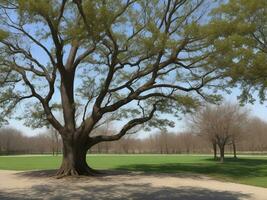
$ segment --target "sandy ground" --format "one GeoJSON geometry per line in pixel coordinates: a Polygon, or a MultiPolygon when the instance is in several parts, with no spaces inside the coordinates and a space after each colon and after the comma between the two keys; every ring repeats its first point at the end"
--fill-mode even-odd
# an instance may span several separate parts
{"type": "Polygon", "coordinates": [[[40,199],[45,199],[57,200],[66,199],[70,200],[83,199],[112,200],[110,199],[155,200],[161,199],[170,200],[176,199],[179,200],[267,200],[267,189],[239,184],[218,181],[204,176],[186,175],[150,174],[119,172],[108,172],[104,175],[99,177],[66,178],[62,179],[57,179],[50,177],[53,171],[34,171],[26,172],[8,171],[0,170],[0,200],[40,199]]]}

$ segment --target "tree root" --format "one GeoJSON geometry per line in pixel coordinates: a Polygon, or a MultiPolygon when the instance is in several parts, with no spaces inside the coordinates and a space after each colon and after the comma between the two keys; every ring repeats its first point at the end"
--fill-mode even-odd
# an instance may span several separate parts
{"type": "Polygon", "coordinates": [[[95,170],[91,168],[88,166],[83,169],[77,170],[73,168],[67,168],[61,167],[57,172],[55,176],[56,179],[59,179],[70,176],[72,177],[87,176],[98,176],[102,174],[104,174],[104,173],[97,170],[95,170]]]}
{"type": "Polygon", "coordinates": [[[68,176],[74,176],[72,177],[76,176],[79,176],[79,174],[77,170],[73,169],[62,169],[62,168],[57,171],[59,172],[57,172],[55,177],[58,179],[68,176]]]}

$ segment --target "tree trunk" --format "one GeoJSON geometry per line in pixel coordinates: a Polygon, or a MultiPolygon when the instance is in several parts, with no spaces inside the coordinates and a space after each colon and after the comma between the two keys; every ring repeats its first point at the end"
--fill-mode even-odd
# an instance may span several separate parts
{"type": "Polygon", "coordinates": [[[165,146],[166,155],[167,154],[169,154],[169,151],[168,146],[166,141],[165,146]]]}
{"type": "Polygon", "coordinates": [[[217,145],[218,144],[214,143],[213,144],[214,158],[214,160],[217,160],[217,145]]]}
{"type": "Polygon", "coordinates": [[[219,147],[220,151],[220,162],[223,163],[224,161],[224,148],[225,146],[224,145],[220,145],[219,147]]]}
{"type": "Polygon", "coordinates": [[[236,149],[236,145],[234,141],[233,144],[233,148],[234,158],[237,159],[236,149]]]}
{"type": "Polygon", "coordinates": [[[88,149],[88,148],[85,143],[67,139],[62,138],[63,144],[63,155],[62,162],[61,166],[56,175],[59,177],[81,175],[94,175],[98,174],[98,172],[89,167],[86,161],[86,157],[88,149]]]}

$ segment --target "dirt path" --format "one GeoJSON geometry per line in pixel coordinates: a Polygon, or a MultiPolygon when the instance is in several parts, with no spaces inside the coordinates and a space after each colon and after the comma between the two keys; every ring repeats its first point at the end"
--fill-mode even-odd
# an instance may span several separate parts
{"type": "Polygon", "coordinates": [[[0,200],[40,199],[51,199],[55,200],[68,199],[74,200],[78,199],[107,200],[115,199],[150,200],[154,199],[177,200],[267,200],[267,189],[226,182],[222,182],[201,176],[189,176],[158,174],[160,175],[150,174],[146,174],[119,172],[110,172],[109,175],[98,177],[68,178],[58,180],[48,176],[54,172],[48,171],[38,171],[24,172],[6,171],[0,170],[0,200]]]}

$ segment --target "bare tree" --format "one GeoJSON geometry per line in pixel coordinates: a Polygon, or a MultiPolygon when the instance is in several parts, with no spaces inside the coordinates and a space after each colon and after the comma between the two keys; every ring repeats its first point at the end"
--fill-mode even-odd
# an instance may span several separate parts
{"type": "MultiPolygon", "coordinates": [[[[236,148],[236,142],[241,137],[239,137],[242,132],[242,127],[246,124],[247,118],[247,111],[241,109],[238,105],[227,103],[222,104],[224,105],[214,106],[207,106],[205,107],[195,114],[191,116],[191,124],[197,132],[197,134],[201,135],[205,138],[212,143],[215,153],[215,144],[218,145],[220,152],[220,161],[224,162],[225,146],[230,143],[233,143],[235,148],[236,148]]],[[[236,155],[236,149],[235,150],[236,155]]]]}
{"type": "Polygon", "coordinates": [[[166,131],[161,131],[159,134],[159,140],[162,151],[161,149],[162,154],[163,152],[167,154],[169,153],[168,140],[168,132],[166,131]]]}
{"type": "Polygon", "coordinates": [[[200,136],[205,140],[212,144],[212,147],[214,155],[214,160],[218,159],[217,158],[217,144],[214,131],[210,124],[209,123],[212,118],[212,111],[210,106],[205,107],[207,108],[202,109],[195,113],[192,113],[187,120],[189,130],[196,134],[196,135],[200,136]]]}
{"type": "Polygon", "coordinates": [[[180,137],[179,138],[181,141],[184,147],[186,153],[189,154],[192,150],[193,142],[193,138],[190,132],[183,132],[185,133],[180,133],[180,137]]]}
{"type": "Polygon", "coordinates": [[[254,151],[259,153],[260,152],[266,152],[267,150],[267,123],[259,118],[254,117],[250,119],[249,119],[245,130],[247,134],[246,135],[243,142],[244,147],[243,148],[248,151],[248,150],[253,152],[254,151]]]}
{"type": "Polygon", "coordinates": [[[24,137],[20,131],[13,128],[7,127],[8,128],[4,128],[0,129],[0,152],[2,152],[2,154],[15,154],[19,152],[23,151],[24,147],[23,141],[24,137]]]}
{"type": "Polygon", "coordinates": [[[58,155],[58,154],[60,150],[60,144],[61,142],[59,138],[59,134],[58,134],[57,130],[52,127],[48,130],[49,137],[51,142],[51,146],[53,157],[54,155],[58,155]]]}
{"type": "Polygon", "coordinates": [[[230,145],[231,143],[233,150],[234,158],[237,158],[237,144],[241,142],[245,137],[245,133],[248,121],[247,113],[245,112],[235,115],[235,123],[233,127],[232,125],[231,131],[232,133],[230,145]]]}

